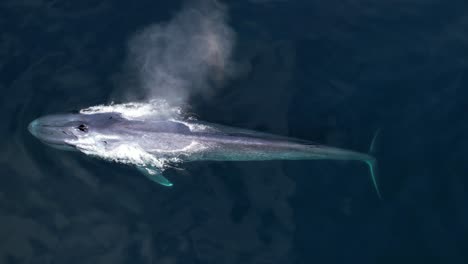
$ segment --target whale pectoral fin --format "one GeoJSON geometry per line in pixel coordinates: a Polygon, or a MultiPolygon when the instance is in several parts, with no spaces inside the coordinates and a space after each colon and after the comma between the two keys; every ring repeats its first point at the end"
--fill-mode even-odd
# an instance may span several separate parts
{"type": "Polygon", "coordinates": [[[146,177],[152,181],[164,186],[169,187],[173,186],[173,183],[171,182],[166,178],[161,174],[163,174],[161,170],[161,169],[153,167],[137,167],[139,171],[143,173],[146,177]]]}

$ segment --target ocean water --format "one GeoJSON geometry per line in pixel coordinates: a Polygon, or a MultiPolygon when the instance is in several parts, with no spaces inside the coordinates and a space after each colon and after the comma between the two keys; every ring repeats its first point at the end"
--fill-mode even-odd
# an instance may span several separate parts
{"type": "MultiPolygon", "coordinates": [[[[129,40],[144,28],[155,23],[164,28],[185,7],[181,1],[89,1],[5,0],[0,2],[0,88],[1,94],[0,154],[0,263],[261,263],[468,263],[468,205],[467,178],[468,91],[468,4],[462,1],[420,0],[399,1],[341,0],[271,0],[225,1],[225,22],[231,31],[232,52],[219,60],[233,64],[232,69],[216,61],[215,68],[197,65],[201,72],[192,73],[190,46],[180,42],[166,53],[138,54],[159,66],[158,58],[164,59],[163,66],[180,71],[195,84],[177,86],[186,106],[201,120],[309,140],[328,145],[366,152],[375,131],[380,130],[376,156],[379,163],[379,181],[383,195],[381,201],[373,190],[366,166],[357,162],[331,161],[206,162],[183,165],[184,171],[172,170],[166,172],[175,187],[166,188],[152,183],[130,167],[98,160],[76,152],[65,152],[44,146],[27,131],[27,124],[39,116],[79,109],[103,103],[131,101],[161,93],[160,85],[143,89],[129,66],[129,40]]],[[[194,32],[175,31],[181,38],[194,32]]]]}

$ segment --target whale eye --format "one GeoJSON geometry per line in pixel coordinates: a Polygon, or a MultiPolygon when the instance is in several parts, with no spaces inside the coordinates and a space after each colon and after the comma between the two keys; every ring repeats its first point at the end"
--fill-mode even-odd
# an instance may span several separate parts
{"type": "Polygon", "coordinates": [[[88,127],[84,124],[82,124],[77,127],[80,131],[84,132],[88,132],[88,127]]]}

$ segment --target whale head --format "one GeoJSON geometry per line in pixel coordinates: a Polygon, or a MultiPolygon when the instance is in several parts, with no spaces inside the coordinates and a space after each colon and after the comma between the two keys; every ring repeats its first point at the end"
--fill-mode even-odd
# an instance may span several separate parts
{"type": "Polygon", "coordinates": [[[87,115],[85,114],[73,113],[75,114],[57,114],[44,116],[36,119],[31,122],[28,127],[29,132],[42,142],[52,147],[63,150],[76,150],[74,144],[70,143],[79,139],[86,137],[91,133],[95,133],[106,129],[113,125],[121,119],[120,114],[110,113],[103,113],[87,115]]]}

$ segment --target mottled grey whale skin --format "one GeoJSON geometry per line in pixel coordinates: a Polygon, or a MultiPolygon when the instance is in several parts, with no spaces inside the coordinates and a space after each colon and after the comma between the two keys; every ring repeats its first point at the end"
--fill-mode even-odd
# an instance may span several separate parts
{"type": "MultiPolygon", "coordinates": [[[[91,136],[98,139],[95,144],[100,144],[105,150],[111,150],[123,144],[133,143],[139,146],[146,152],[159,158],[171,159],[176,158],[182,161],[251,161],[274,160],[311,160],[320,159],[343,160],[353,160],[365,162],[369,167],[375,189],[380,197],[375,177],[376,171],[376,159],[368,154],[332,147],[317,144],[307,141],[247,130],[192,120],[179,121],[166,119],[146,120],[133,120],[124,118],[120,113],[97,113],[93,114],[69,114],[51,115],[39,118],[30,123],[28,130],[42,142],[53,147],[64,150],[77,150],[77,145],[73,143],[85,137],[91,136]]],[[[167,179],[163,177],[161,168],[148,165],[139,165],[139,169],[152,180],[166,186],[173,185],[167,179]]]]}

